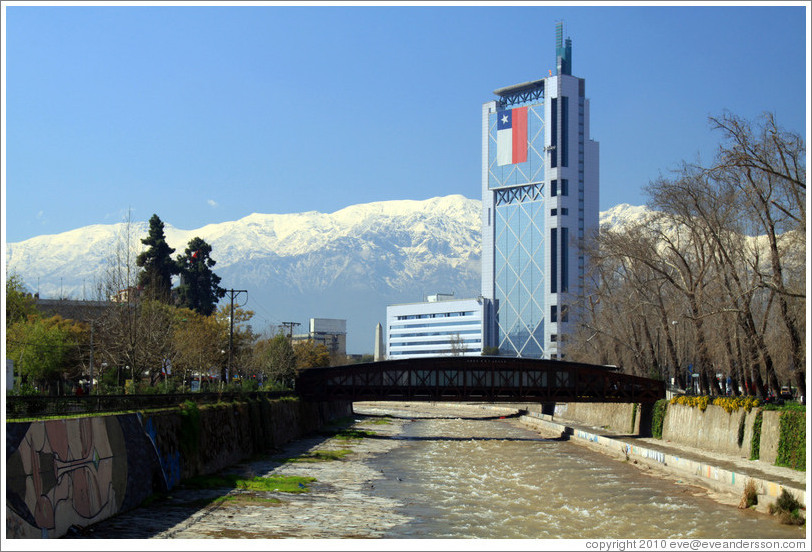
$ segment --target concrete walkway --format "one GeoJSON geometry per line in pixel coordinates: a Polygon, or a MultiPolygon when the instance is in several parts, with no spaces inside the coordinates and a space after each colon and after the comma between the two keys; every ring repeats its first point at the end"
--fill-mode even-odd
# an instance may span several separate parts
{"type": "Polygon", "coordinates": [[[708,451],[659,439],[617,434],[604,429],[586,425],[575,421],[528,411],[521,419],[526,425],[550,432],[568,435],[570,439],[583,443],[600,451],[623,457],[636,464],[684,479],[723,494],[716,498],[726,503],[738,504],[748,479],[756,484],[759,495],[758,510],[765,511],[780,495],[784,488],[806,506],[807,473],[788,468],[776,466],[742,457],[708,451]]]}

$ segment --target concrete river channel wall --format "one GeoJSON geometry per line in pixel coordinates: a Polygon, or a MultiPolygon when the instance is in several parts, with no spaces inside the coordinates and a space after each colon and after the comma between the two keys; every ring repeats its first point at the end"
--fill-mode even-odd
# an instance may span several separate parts
{"type": "MultiPolygon", "coordinates": [[[[353,414],[351,402],[307,403],[296,400],[264,400],[146,414],[138,413],[67,419],[6,423],[7,538],[57,538],[66,534],[72,526],[85,527],[136,507],[154,493],[167,491],[185,478],[217,472],[258,453],[269,452],[282,445],[321,428],[332,420],[353,414]]],[[[645,435],[650,431],[652,408],[646,405],[587,403],[556,404],[554,414],[538,405],[500,405],[524,410],[523,423],[561,432],[611,453],[640,458],[709,479],[711,486],[723,487],[728,492],[742,492],[746,476],[650,448],[640,441],[631,444],[622,437],[645,435]],[[568,427],[570,420],[579,427],[568,427]]],[[[700,450],[748,457],[758,408],[730,412],[710,404],[705,410],[674,404],[669,405],[662,425],[663,441],[694,447],[700,450]]],[[[762,411],[760,435],[761,450],[759,463],[774,464],[779,444],[779,411],[762,411]]],[[[782,488],[769,481],[759,482],[768,496],[776,497],[782,488]]],[[[805,489],[789,489],[805,505],[805,489]]]]}
{"type": "Polygon", "coordinates": [[[136,507],[154,493],[168,491],[185,478],[215,473],[252,455],[266,452],[323,427],[332,420],[352,414],[350,402],[306,403],[296,400],[257,400],[151,413],[132,413],[90,417],[6,423],[6,486],[7,538],[57,538],[65,535],[72,526],[85,527],[136,507]]]}
{"type": "Polygon", "coordinates": [[[781,444],[781,411],[757,408],[728,411],[719,406],[709,405],[704,409],[669,403],[663,419],[661,439],[637,439],[642,435],[650,435],[652,410],[634,404],[572,403],[555,405],[554,415],[543,414],[542,409],[527,405],[527,414],[521,418],[526,424],[569,435],[570,439],[578,440],[605,452],[659,467],[672,474],[692,477],[703,486],[724,493],[741,496],[749,480],[755,485],[762,504],[773,504],[785,490],[806,506],[806,486],[795,481],[788,485],[777,483],[782,477],[774,477],[770,474],[790,468],[774,469],[781,444]],[[748,463],[759,473],[765,473],[766,477],[752,476],[739,460],[749,459],[754,438],[758,440],[759,456],[748,463]],[[685,452],[691,449],[705,454],[692,456],[685,452]]]}

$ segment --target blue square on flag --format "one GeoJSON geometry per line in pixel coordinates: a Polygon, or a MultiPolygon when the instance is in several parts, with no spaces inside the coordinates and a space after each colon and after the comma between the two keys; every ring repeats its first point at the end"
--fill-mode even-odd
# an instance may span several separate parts
{"type": "Polygon", "coordinates": [[[506,110],[502,111],[497,111],[497,131],[507,129],[511,129],[512,125],[512,110],[506,110]]]}

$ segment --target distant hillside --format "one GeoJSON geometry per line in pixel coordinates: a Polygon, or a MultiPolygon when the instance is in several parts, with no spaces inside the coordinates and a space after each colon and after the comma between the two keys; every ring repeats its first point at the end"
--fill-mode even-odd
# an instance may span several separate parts
{"type": "MultiPolygon", "coordinates": [[[[179,255],[192,237],[199,236],[213,246],[214,271],[221,276],[223,287],[248,290],[246,308],[256,311],[253,327],[258,332],[284,321],[297,321],[305,329],[310,317],[347,319],[349,353],[372,352],[375,324],[384,322],[386,304],[419,301],[426,295],[441,292],[454,292],[459,298],[479,295],[481,242],[480,201],[454,195],[421,201],[403,200],[355,205],[330,214],[311,212],[292,214],[253,214],[236,221],[208,225],[194,230],[179,230],[164,220],[167,240],[179,255]]],[[[94,299],[94,283],[102,278],[123,228],[122,224],[90,226],[55,235],[46,235],[7,245],[8,272],[19,274],[34,292],[38,289],[42,298],[63,296],[78,299],[94,299]]],[[[645,208],[623,204],[601,214],[601,224],[619,225],[642,216],[645,208]]],[[[137,239],[147,236],[147,222],[134,223],[137,239]]]]}

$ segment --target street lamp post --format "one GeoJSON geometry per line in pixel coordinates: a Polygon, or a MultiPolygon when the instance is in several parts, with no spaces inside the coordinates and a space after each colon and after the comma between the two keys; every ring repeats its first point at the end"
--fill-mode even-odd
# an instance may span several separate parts
{"type": "MultiPolygon", "coordinates": [[[[675,354],[677,365],[674,370],[674,375],[677,380],[680,369],[681,361],[680,355],[678,327],[678,321],[674,319],[671,323],[674,329],[675,354]]],[[[675,384],[677,382],[671,382],[675,384]]]]}

